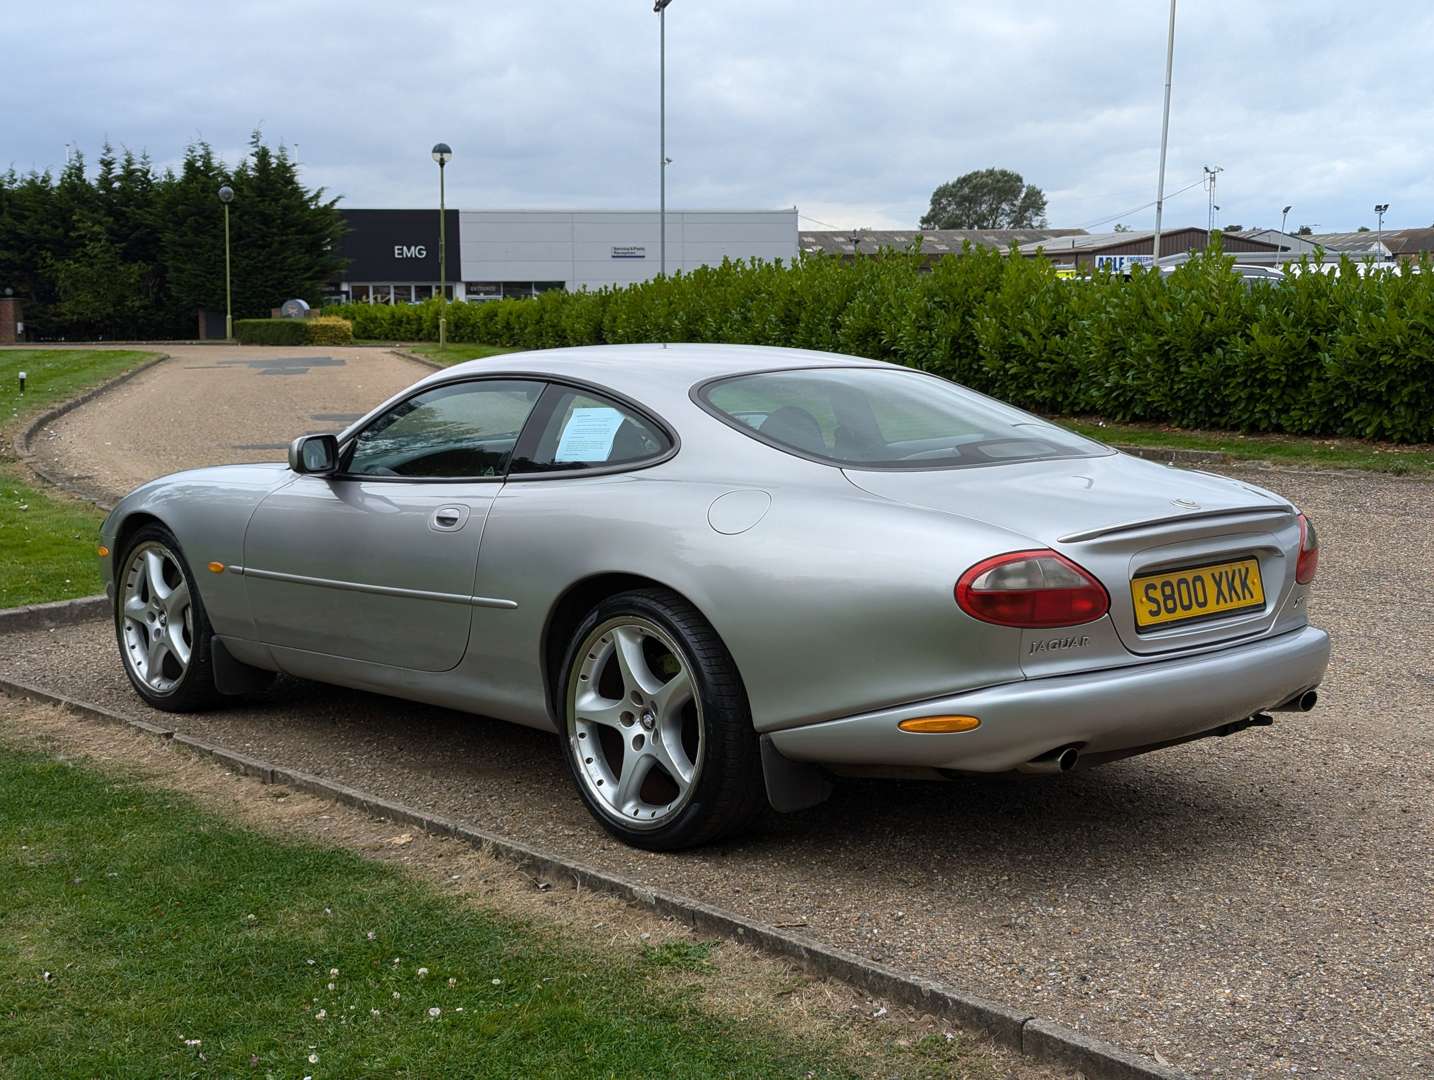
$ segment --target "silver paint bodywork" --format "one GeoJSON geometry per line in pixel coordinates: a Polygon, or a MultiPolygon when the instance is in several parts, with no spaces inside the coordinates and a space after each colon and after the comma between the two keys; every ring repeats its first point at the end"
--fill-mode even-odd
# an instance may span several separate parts
{"type": "MultiPolygon", "coordinates": [[[[611,574],[658,583],[682,594],[706,616],[730,650],[744,680],[756,728],[791,758],[812,762],[1003,771],[1071,741],[1109,752],[1191,735],[1269,707],[1319,682],[1328,659],[1328,638],[1307,624],[1306,588],[1293,580],[1300,533],[1294,507],[1277,495],[1230,479],[1174,469],[1100,448],[1095,456],[944,470],[894,471],[844,469],[782,452],[722,423],[693,400],[693,387],[719,375],[793,367],[890,365],[826,354],[741,346],[605,346],[507,355],[438,371],[417,386],[498,376],[552,379],[610,391],[640,405],[676,435],[677,450],[657,463],[630,469],[451,482],[299,476],[280,463],[199,469],[151,481],[125,498],[102,525],[102,541],[121,557],[121,531],[150,516],[173,530],[194,573],[215,631],[234,658],[253,665],[555,730],[546,633],[568,590],[611,574]],[[952,587],[965,568],[996,553],[1053,547],[1099,577],[1112,595],[1111,614],[1083,626],[1053,631],[1007,629],[971,619],[955,605],[952,587]],[[1263,611],[1154,633],[1136,634],[1127,581],[1136,573],[1228,557],[1257,556],[1268,597],[1263,611]],[[947,711],[981,715],[980,729],[948,735],[911,735],[896,728],[898,719],[947,711]],[[438,512],[457,510],[461,526],[435,528],[438,512]]],[[[341,443],[414,390],[409,388],[344,431],[341,443]]]]}

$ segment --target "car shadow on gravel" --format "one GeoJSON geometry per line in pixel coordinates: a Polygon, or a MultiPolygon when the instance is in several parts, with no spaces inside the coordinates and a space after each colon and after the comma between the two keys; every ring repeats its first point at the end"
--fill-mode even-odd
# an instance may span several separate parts
{"type": "MultiPolygon", "coordinates": [[[[853,858],[889,865],[898,853],[919,857],[924,874],[943,868],[963,877],[1018,874],[1041,888],[1075,861],[1090,873],[1128,874],[1133,863],[1154,874],[1165,860],[1184,863],[1204,848],[1228,846],[1232,836],[1258,834],[1276,823],[1280,807],[1200,771],[1198,744],[1061,776],[973,775],[941,781],[839,779],[828,802],[797,814],[766,813],[752,832],[695,854],[758,861],[798,856],[817,871],[827,861],[849,873],[853,858]]],[[[327,745],[345,780],[402,801],[418,801],[441,813],[465,812],[476,826],[504,832],[506,807],[544,805],[555,820],[608,843],[581,808],[553,734],[466,713],[284,677],[268,692],[219,713],[208,714],[221,742],[243,735],[248,750],[289,759],[288,745],[327,745]],[[423,790],[409,790],[405,778],[419,773],[426,782],[423,790]]],[[[1209,740],[1215,753],[1232,748],[1227,740],[1209,740]]],[[[321,762],[289,762],[329,773],[321,762]]]]}

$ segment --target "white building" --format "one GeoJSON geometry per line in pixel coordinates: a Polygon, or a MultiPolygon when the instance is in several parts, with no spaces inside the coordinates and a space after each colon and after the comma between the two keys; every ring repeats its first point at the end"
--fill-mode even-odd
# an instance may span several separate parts
{"type": "MultiPolygon", "coordinates": [[[[447,281],[452,299],[477,301],[530,296],[551,289],[579,290],[631,284],[658,276],[661,263],[659,213],[654,210],[449,210],[446,225],[447,281]]],[[[343,282],[336,284],[336,295],[357,301],[415,302],[437,294],[439,280],[437,211],[387,210],[344,210],[349,229],[341,249],[349,264],[343,282]]],[[[724,258],[793,261],[798,252],[796,208],[780,210],[670,210],[667,214],[666,268],[669,274],[721,263],[724,258]]]]}

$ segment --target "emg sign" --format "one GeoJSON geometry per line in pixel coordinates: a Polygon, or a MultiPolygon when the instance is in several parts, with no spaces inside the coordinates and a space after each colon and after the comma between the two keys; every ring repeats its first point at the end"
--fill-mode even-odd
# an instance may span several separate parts
{"type": "Polygon", "coordinates": [[[427,257],[427,246],[422,244],[410,245],[395,244],[393,248],[394,259],[423,259],[427,257]]]}

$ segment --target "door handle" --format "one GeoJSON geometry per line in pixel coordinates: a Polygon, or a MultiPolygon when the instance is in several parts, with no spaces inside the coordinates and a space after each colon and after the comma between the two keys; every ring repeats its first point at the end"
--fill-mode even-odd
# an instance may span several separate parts
{"type": "Polygon", "coordinates": [[[441,507],[434,512],[430,519],[429,526],[432,531],[457,531],[463,528],[469,516],[469,507],[453,505],[441,507]]]}

